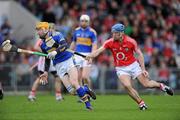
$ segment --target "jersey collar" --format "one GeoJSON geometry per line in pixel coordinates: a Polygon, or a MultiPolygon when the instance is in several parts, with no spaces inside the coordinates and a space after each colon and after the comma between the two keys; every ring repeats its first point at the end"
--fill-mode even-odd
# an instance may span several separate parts
{"type": "Polygon", "coordinates": [[[81,27],[79,28],[84,31],[89,29],[89,26],[85,28],[85,29],[81,27]]]}

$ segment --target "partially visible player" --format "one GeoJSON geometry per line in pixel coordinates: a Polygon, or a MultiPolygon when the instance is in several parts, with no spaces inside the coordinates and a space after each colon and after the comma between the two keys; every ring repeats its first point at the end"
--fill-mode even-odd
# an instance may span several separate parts
{"type": "Polygon", "coordinates": [[[0,81],[0,100],[4,99],[3,98],[3,92],[2,83],[0,81]]]}
{"type": "Polygon", "coordinates": [[[124,32],[125,26],[122,24],[118,24],[120,23],[113,25],[111,30],[112,34],[112,38],[108,39],[103,45],[103,46],[89,55],[88,54],[87,59],[96,57],[97,56],[106,49],[108,49],[112,52],[114,60],[115,69],[119,79],[127,91],[129,95],[132,99],[136,101],[139,106],[140,110],[144,110],[148,108],[147,107],[145,103],[136,90],[132,87],[131,81],[132,77],[133,79],[137,78],[142,85],[147,88],[158,88],[163,91],[170,95],[173,95],[173,91],[170,87],[158,82],[149,79],[149,75],[145,68],[144,62],[144,58],[142,53],[135,40],[132,38],[124,34],[124,32]],[[137,60],[134,56],[135,53],[138,54],[137,60]]]}
{"type": "MultiPolygon", "coordinates": [[[[42,40],[41,48],[43,52],[48,54],[48,58],[53,59],[53,64],[54,64],[57,71],[57,73],[63,82],[66,78],[67,79],[66,75],[68,75],[68,78],[73,86],[74,86],[78,95],[83,101],[84,102],[86,107],[88,110],[92,110],[92,107],[88,98],[88,97],[88,93],[92,93],[94,92],[90,91],[88,87],[83,87],[79,85],[78,80],[78,76],[77,69],[74,64],[73,57],[72,59],[73,54],[67,51],[66,52],[67,47],[67,43],[62,34],[60,33],[53,35],[52,32],[49,31],[49,24],[46,22],[39,22],[36,27],[36,30],[39,36],[42,40]]],[[[43,80],[46,81],[49,73],[45,72],[39,77],[43,80]]],[[[93,95],[91,94],[89,94],[89,95],[93,95]]]]}
{"type": "MultiPolygon", "coordinates": [[[[87,55],[91,53],[92,52],[97,49],[97,40],[96,31],[88,25],[90,25],[90,17],[88,15],[84,14],[85,15],[81,15],[80,20],[80,27],[76,28],[73,35],[72,39],[72,43],[71,44],[70,49],[74,50],[82,54],[87,55]]],[[[90,78],[91,64],[88,64],[88,61],[81,57],[82,56],[75,55],[75,61],[76,65],[80,67],[79,74],[79,76],[80,84],[85,85],[87,84],[90,87],[92,87],[90,78]]]]}
{"type": "Polygon", "coordinates": [[[56,94],[55,94],[57,102],[58,101],[64,100],[63,99],[61,92],[61,83],[60,79],[57,74],[55,67],[53,65],[51,60],[44,57],[40,57],[38,63],[38,67],[39,75],[34,82],[28,97],[28,100],[33,101],[37,100],[36,99],[36,92],[38,87],[41,83],[40,82],[40,75],[44,73],[44,71],[49,71],[53,76],[55,80],[54,83],[55,81],[55,88],[56,94]],[[45,63],[48,64],[46,68],[45,67],[45,63]]]}
{"type": "MultiPolygon", "coordinates": [[[[3,94],[3,90],[1,80],[0,83],[0,100],[2,100],[4,95],[3,94]]],[[[0,32],[0,46],[1,46],[3,42],[3,38],[0,32]]]]}

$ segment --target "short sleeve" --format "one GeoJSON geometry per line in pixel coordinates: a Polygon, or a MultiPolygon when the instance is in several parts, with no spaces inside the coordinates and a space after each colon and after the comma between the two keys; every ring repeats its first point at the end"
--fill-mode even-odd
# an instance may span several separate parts
{"type": "Polygon", "coordinates": [[[65,39],[61,33],[59,33],[55,35],[54,34],[53,39],[58,43],[62,43],[60,42],[65,40],[65,39]]]}
{"type": "Polygon", "coordinates": [[[137,43],[134,39],[131,39],[131,44],[132,42],[133,46],[135,52],[139,49],[137,43]]]}
{"type": "Polygon", "coordinates": [[[91,37],[92,41],[92,43],[97,43],[97,34],[95,30],[93,29],[91,29],[92,31],[91,37]]]}
{"type": "Polygon", "coordinates": [[[103,46],[105,49],[109,49],[110,47],[110,42],[112,41],[108,40],[105,42],[104,42],[103,46]]]}

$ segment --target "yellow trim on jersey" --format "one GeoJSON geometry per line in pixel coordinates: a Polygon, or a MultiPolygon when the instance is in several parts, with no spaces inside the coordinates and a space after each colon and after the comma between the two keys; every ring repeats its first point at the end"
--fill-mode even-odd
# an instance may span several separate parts
{"type": "Polygon", "coordinates": [[[49,36],[46,40],[45,38],[45,42],[49,42],[47,41],[52,40],[52,35],[50,38],[49,36]]]}
{"type": "Polygon", "coordinates": [[[78,27],[74,30],[78,30],[82,27],[78,27]]]}
{"type": "Polygon", "coordinates": [[[78,37],[76,43],[79,44],[90,46],[92,45],[92,42],[90,38],[86,38],[78,37]]]}
{"type": "Polygon", "coordinates": [[[92,28],[90,28],[90,31],[94,33],[96,35],[97,35],[96,31],[92,28]]]}
{"type": "Polygon", "coordinates": [[[47,51],[48,53],[56,50],[56,49],[57,48],[53,47],[47,51]]]}

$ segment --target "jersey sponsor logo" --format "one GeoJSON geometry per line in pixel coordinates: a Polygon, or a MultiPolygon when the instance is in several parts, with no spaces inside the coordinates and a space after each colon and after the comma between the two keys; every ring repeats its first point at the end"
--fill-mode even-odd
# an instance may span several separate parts
{"type": "Polygon", "coordinates": [[[118,52],[116,55],[117,60],[126,60],[127,58],[123,52],[118,52]]]}
{"type": "Polygon", "coordinates": [[[77,40],[77,44],[86,45],[87,46],[91,46],[92,44],[91,39],[90,38],[86,38],[78,37],[77,40]]]}

